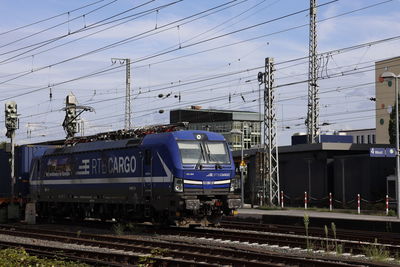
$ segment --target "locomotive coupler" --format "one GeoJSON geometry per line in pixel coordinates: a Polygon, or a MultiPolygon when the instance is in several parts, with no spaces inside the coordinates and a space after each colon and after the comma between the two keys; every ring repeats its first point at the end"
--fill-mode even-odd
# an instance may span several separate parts
{"type": "Polygon", "coordinates": [[[186,209],[191,210],[198,210],[200,207],[200,200],[198,199],[187,199],[186,201],[185,199],[186,209]]]}
{"type": "Polygon", "coordinates": [[[241,199],[229,199],[227,200],[228,204],[228,208],[231,209],[237,209],[241,207],[241,201],[242,203],[241,199]]]}

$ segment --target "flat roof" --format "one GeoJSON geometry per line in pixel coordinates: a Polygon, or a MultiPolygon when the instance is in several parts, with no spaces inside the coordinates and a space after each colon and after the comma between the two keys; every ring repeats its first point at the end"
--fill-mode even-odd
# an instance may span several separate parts
{"type": "Polygon", "coordinates": [[[370,128],[366,129],[361,129],[347,130],[338,130],[338,132],[350,132],[365,131],[372,131],[377,129],[375,128],[370,128]]]}
{"type": "Polygon", "coordinates": [[[400,56],[395,56],[397,57],[386,58],[388,59],[380,60],[375,62],[376,64],[379,63],[385,63],[386,61],[399,60],[400,60],[400,56]]]}
{"type": "MultiPolygon", "coordinates": [[[[393,147],[393,145],[385,144],[365,144],[343,143],[327,143],[304,144],[282,146],[278,147],[278,153],[295,153],[299,152],[320,151],[365,151],[365,153],[369,153],[369,149],[373,147],[378,148],[384,148],[393,147]]],[[[264,148],[254,148],[252,149],[244,150],[244,154],[252,155],[258,152],[262,152],[264,148]]],[[[235,157],[241,155],[241,150],[236,150],[232,152],[235,157]]]]}
{"type": "Polygon", "coordinates": [[[187,109],[175,109],[170,111],[170,123],[176,123],[181,121],[185,121],[191,123],[202,123],[213,122],[236,121],[251,121],[260,122],[262,119],[260,113],[252,111],[230,110],[204,109],[187,109]]]}
{"type": "Polygon", "coordinates": [[[173,109],[170,111],[188,111],[205,112],[211,112],[228,113],[245,113],[258,114],[258,112],[251,111],[235,110],[229,110],[211,109],[196,109],[186,108],[183,108],[179,109],[173,109]]]}

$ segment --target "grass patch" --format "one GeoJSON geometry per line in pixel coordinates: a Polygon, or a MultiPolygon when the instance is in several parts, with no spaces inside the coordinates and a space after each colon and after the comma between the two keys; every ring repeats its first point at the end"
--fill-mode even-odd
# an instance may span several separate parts
{"type": "Polygon", "coordinates": [[[146,267],[153,266],[155,263],[155,261],[151,258],[156,257],[161,257],[166,255],[167,253],[168,255],[169,250],[160,248],[156,248],[151,250],[151,254],[149,255],[139,257],[138,263],[138,267],[146,267]]]}
{"type": "Polygon", "coordinates": [[[22,247],[17,249],[8,249],[0,250],[0,266],[30,266],[51,267],[55,266],[60,267],[88,267],[89,265],[81,263],[70,261],[66,259],[57,259],[37,258],[39,257],[29,255],[22,247]]]}
{"type": "Polygon", "coordinates": [[[377,239],[375,239],[375,243],[368,246],[363,247],[363,250],[366,256],[374,260],[381,261],[385,261],[389,258],[390,254],[390,252],[382,245],[378,245],[377,243],[377,239]]]}
{"type": "Polygon", "coordinates": [[[306,247],[309,252],[312,248],[311,249],[311,244],[309,238],[309,231],[308,233],[309,227],[309,216],[306,214],[304,214],[303,220],[305,228],[306,236],[306,247]]]}
{"type": "Polygon", "coordinates": [[[112,226],[112,230],[113,232],[116,236],[120,236],[124,234],[125,229],[125,225],[121,223],[117,223],[112,226]]]}

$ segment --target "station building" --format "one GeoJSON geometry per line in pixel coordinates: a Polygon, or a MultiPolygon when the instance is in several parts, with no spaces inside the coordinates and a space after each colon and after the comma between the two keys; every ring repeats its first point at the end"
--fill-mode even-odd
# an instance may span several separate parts
{"type": "MultiPolygon", "coordinates": [[[[336,207],[355,207],[358,193],[370,205],[377,203],[382,203],[387,193],[392,200],[396,198],[394,181],[389,181],[388,177],[395,171],[395,158],[381,157],[370,157],[370,147],[377,147],[388,148],[388,145],[322,142],[313,144],[300,144],[288,146],[282,146],[278,148],[279,158],[279,170],[280,188],[284,193],[286,206],[304,206],[304,192],[307,192],[310,204],[314,206],[328,207],[328,193],[332,193],[336,207]]],[[[244,151],[248,171],[245,183],[245,202],[258,205],[260,201],[259,197],[262,189],[262,149],[252,149],[244,151]]],[[[234,151],[235,162],[240,159],[240,151],[234,151]]]]}
{"type": "Polygon", "coordinates": [[[199,106],[192,106],[187,109],[178,109],[170,111],[170,123],[189,122],[188,127],[189,130],[203,130],[215,132],[222,134],[225,138],[233,151],[242,149],[242,137],[243,139],[244,149],[248,149],[254,146],[261,144],[261,120],[262,118],[260,113],[248,111],[227,110],[203,109],[199,106]]]}
{"type": "Polygon", "coordinates": [[[376,144],[376,130],[375,128],[371,128],[369,129],[364,129],[346,130],[342,130],[338,131],[338,134],[344,134],[348,136],[352,136],[353,140],[353,143],[358,144],[376,144]]]}

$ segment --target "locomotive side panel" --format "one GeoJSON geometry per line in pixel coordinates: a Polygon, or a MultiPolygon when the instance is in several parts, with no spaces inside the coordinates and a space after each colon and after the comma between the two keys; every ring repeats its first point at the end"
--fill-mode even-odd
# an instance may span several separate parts
{"type": "Polygon", "coordinates": [[[55,201],[78,202],[90,202],[109,203],[135,201],[141,200],[142,184],[142,167],[139,149],[135,148],[123,149],[89,152],[44,156],[41,161],[39,175],[36,179],[31,179],[31,186],[37,187],[36,196],[39,202],[48,199],[55,201]]]}

